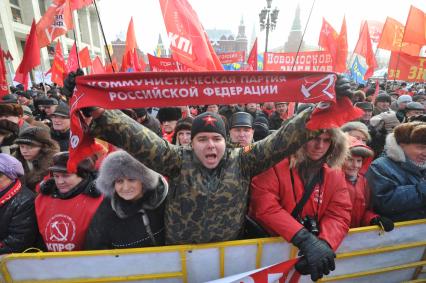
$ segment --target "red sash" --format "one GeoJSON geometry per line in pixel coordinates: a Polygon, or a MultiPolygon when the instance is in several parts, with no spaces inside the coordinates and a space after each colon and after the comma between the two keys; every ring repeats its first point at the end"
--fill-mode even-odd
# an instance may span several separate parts
{"type": "Polygon", "coordinates": [[[21,190],[22,186],[20,181],[18,179],[13,186],[13,187],[9,189],[7,193],[0,198],[0,207],[4,205],[5,203],[11,199],[21,190]]]}

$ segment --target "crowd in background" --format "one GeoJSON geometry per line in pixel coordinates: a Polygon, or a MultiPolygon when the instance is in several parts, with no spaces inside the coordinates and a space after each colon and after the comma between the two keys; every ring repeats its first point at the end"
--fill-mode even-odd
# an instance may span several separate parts
{"type": "Polygon", "coordinates": [[[334,253],[350,228],[376,224],[389,233],[394,227],[394,222],[426,218],[426,84],[385,81],[377,85],[370,82],[367,86],[351,83],[349,90],[353,104],[363,110],[364,114],[359,120],[348,122],[339,129],[330,129],[314,133],[303,128],[315,104],[279,102],[154,108],[123,109],[119,111],[102,111],[92,117],[91,133],[97,138],[97,150],[78,165],[77,173],[67,171],[70,118],[67,93],[60,88],[41,84],[24,91],[22,85],[10,88],[10,92],[0,103],[0,254],[22,252],[31,247],[47,251],[67,251],[143,247],[170,244],[199,243],[278,235],[297,246],[305,257],[298,263],[297,270],[303,274],[311,274],[314,281],[334,269],[334,253]],[[316,273],[313,264],[321,261],[324,268],[316,273]]]}

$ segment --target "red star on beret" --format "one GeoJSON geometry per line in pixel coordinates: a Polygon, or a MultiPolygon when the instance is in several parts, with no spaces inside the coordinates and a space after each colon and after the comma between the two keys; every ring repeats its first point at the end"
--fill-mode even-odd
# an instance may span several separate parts
{"type": "Polygon", "coordinates": [[[210,125],[214,127],[216,126],[215,123],[217,120],[217,119],[209,115],[209,116],[204,117],[203,119],[205,122],[204,126],[206,126],[210,125]]]}

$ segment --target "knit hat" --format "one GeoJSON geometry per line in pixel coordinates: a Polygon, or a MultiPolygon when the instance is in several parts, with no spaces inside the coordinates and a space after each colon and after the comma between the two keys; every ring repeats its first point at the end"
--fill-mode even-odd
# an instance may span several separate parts
{"type": "Polygon", "coordinates": [[[49,147],[55,147],[55,143],[56,143],[51,137],[50,132],[48,128],[38,127],[29,127],[21,132],[18,137],[15,141],[16,144],[26,144],[33,145],[37,146],[46,145],[49,147]]]}
{"type": "Polygon", "coordinates": [[[360,132],[363,133],[367,140],[370,141],[371,139],[368,128],[364,123],[356,121],[352,121],[352,122],[345,123],[345,124],[341,126],[341,130],[346,133],[355,130],[360,132]]]}
{"type": "Polygon", "coordinates": [[[402,95],[397,99],[397,103],[398,105],[402,103],[407,103],[412,102],[412,97],[409,95],[402,95]]]}
{"type": "Polygon", "coordinates": [[[157,117],[161,124],[162,123],[166,121],[176,121],[180,119],[182,115],[181,113],[181,109],[176,107],[166,107],[168,108],[163,108],[159,109],[157,116],[157,117]]]}
{"type": "Polygon", "coordinates": [[[373,111],[373,105],[369,102],[358,102],[353,105],[365,111],[373,111]]]}
{"type": "Polygon", "coordinates": [[[0,173],[1,173],[6,176],[11,180],[15,180],[19,177],[24,175],[24,170],[21,162],[14,157],[10,155],[4,153],[0,153],[0,173]]]}
{"type": "Polygon", "coordinates": [[[250,114],[246,112],[236,112],[231,116],[231,120],[230,127],[231,129],[235,127],[247,127],[252,128],[253,126],[253,116],[250,114]]]}
{"type": "Polygon", "coordinates": [[[16,103],[14,104],[18,103],[17,96],[14,94],[8,94],[4,96],[3,97],[1,103],[16,103]]]}
{"type": "Polygon", "coordinates": [[[198,133],[203,132],[213,132],[217,133],[221,135],[226,139],[226,131],[225,124],[223,120],[218,114],[210,112],[204,112],[195,118],[192,125],[191,132],[191,139],[193,139],[198,133]]]}
{"type": "Polygon", "coordinates": [[[19,117],[23,115],[23,110],[21,106],[21,105],[14,103],[1,103],[0,106],[0,116],[12,116],[19,117]]]}
{"type": "Polygon", "coordinates": [[[405,123],[398,126],[394,129],[394,135],[396,140],[398,144],[404,143],[405,144],[410,144],[414,143],[418,144],[422,144],[426,145],[426,123],[424,122],[412,122],[408,123],[405,123]]]}
{"type": "Polygon", "coordinates": [[[140,180],[142,183],[142,188],[146,191],[153,190],[157,187],[160,180],[160,175],[147,167],[133,157],[125,151],[119,150],[108,155],[102,162],[96,182],[96,186],[98,190],[108,197],[110,197],[115,193],[114,185],[115,181],[120,178],[127,177],[125,178],[140,180]]]}
{"type": "Polygon", "coordinates": [[[64,117],[68,118],[70,117],[69,108],[67,104],[63,103],[59,103],[59,104],[56,108],[52,115],[64,117]]]}
{"type": "Polygon", "coordinates": [[[261,116],[257,116],[254,120],[253,123],[254,133],[253,138],[255,142],[259,140],[261,140],[269,135],[269,123],[267,119],[265,117],[261,116]]]}
{"type": "Polygon", "coordinates": [[[378,94],[375,100],[375,103],[380,102],[386,102],[391,103],[392,101],[390,95],[386,94],[378,94]]]}

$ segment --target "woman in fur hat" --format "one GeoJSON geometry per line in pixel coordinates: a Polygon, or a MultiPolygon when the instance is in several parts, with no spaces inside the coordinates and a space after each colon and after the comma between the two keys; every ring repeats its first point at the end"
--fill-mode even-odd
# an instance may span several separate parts
{"type": "Polygon", "coordinates": [[[394,226],[393,221],[388,218],[380,216],[372,211],[370,207],[370,194],[366,179],[360,171],[364,164],[369,164],[369,160],[374,156],[374,151],[357,138],[352,136],[348,136],[350,143],[350,153],[343,164],[342,169],[345,174],[346,179],[346,183],[353,207],[351,214],[351,228],[372,225],[379,225],[387,232],[393,230],[394,226]]]}
{"type": "Polygon", "coordinates": [[[59,145],[52,139],[48,128],[40,127],[29,127],[20,133],[15,142],[19,147],[16,153],[16,158],[23,163],[25,173],[24,182],[28,188],[34,191],[39,183],[43,180],[44,177],[48,175],[48,169],[52,162],[53,155],[59,151],[59,145]]]}
{"type": "Polygon", "coordinates": [[[191,141],[191,130],[193,119],[192,117],[181,118],[177,123],[176,126],[172,140],[172,143],[177,145],[186,146],[190,145],[191,141]]]}
{"type": "Polygon", "coordinates": [[[385,154],[373,162],[366,174],[367,181],[371,189],[373,208],[376,212],[395,221],[402,221],[426,218],[426,122],[411,122],[402,124],[396,127],[393,132],[386,137],[385,154]]]}
{"type": "Polygon", "coordinates": [[[94,181],[95,160],[91,158],[87,158],[78,164],[76,173],[72,173],[67,170],[67,164],[69,157],[69,152],[59,152],[53,156],[53,163],[49,170],[53,177],[43,182],[40,187],[40,193],[36,198],[35,205],[38,227],[46,248],[50,252],[75,251],[82,250],[89,225],[94,215],[102,201],[104,197],[96,189],[94,181]]]}
{"type": "Polygon", "coordinates": [[[96,183],[97,188],[104,194],[105,198],[92,220],[86,239],[85,248],[89,250],[105,249],[131,248],[164,245],[164,203],[168,190],[168,184],[162,176],[148,168],[124,151],[117,151],[109,155],[102,163],[96,183]]]}

